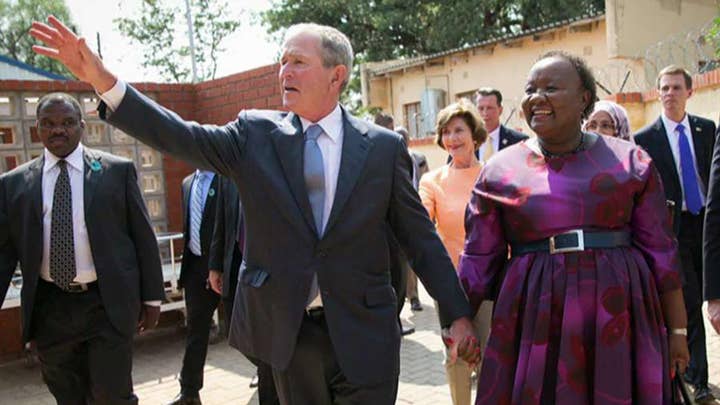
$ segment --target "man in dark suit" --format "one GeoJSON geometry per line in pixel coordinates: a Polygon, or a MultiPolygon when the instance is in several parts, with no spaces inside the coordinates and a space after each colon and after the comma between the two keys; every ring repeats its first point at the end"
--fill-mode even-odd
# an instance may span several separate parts
{"type": "Polygon", "coordinates": [[[688,320],[688,342],[691,358],[685,376],[687,381],[693,385],[696,402],[712,401],[712,395],[708,387],[708,369],[705,334],[701,308],[702,304],[703,265],[702,246],[703,225],[712,151],[715,140],[715,126],[712,121],[686,113],[686,101],[692,94],[692,78],[686,70],[675,66],[668,66],[658,74],[657,87],[663,112],[656,122],[640,130],[635,136],[636,143],[643,147],[654,161],[661,177],[667,199],[674,202],[674,226],[678,240],[684,282],[683,290],[688,320]]]}
{"type": "MultiPolygon", "coordinates": [[[[244,242],[244,226],[242,204],[237,186],[228,178],[220,176],[216,196],[217,202],[214,228],[209,261],[209,281],[212,289],[217,293],[222,295],[226,331],[229,331],[234,299],[237,287],[239,269],[242,261],[242,250],[244,242]]],[[[272,368],[267,364],[253,358],[250,361],[257,366],[257,371],[250,388],[257,386],[258,390],[258,398],[260,405],[271,405],[279,403],[272,376],[272,368]]]]}
{"type": "MultiPolygon", "coordinates": [[[[713,153],[710,174],[704,228],[704,243],[703,247],[704,259],[703,265],[704,275],[703,281],[704,285],[704,298],[708,303],[708,318],[716,333],[720,334],[720,143],[716,142],[713,153]]],[[[720,134],[720,126],[716,133],[716,141],[720,134]]]]}
{"type": "Polygon", "coordinates": [[[219,304],[220,296],[208,287],[208,263],[216,212],[216,193],[218,186],[218,177],[212,172],[204,170],[197,170],[182,181],[182,196],[184,247],[178,284],[184,290],[187,329],[185,350],[180,378],[181,391],[169,405],[193,405],[201,403],[199,393],[203,385],[203,372],[213,320],[213,314],[219,304]]]}
{"type": "Polygon", "coordinates": [[[23,277],[22,298],[24,342],[34,341],[38,350],[43,379],[59,404],[138,404],[132,385],[132,338],[135,331],[153,328],[157,322],[164,293],[163,281],[157,244],[137,182],[137,175],[132,162],[103,152],[84,147],[80,142],[85,127],[79,102],[67,94],[53,93],[40,98],[37,108],[37,130],[45,148],[41,156],[0,176],[0,297],[5,297],[10,280],[19,261],[23,277]]]}
{"type": "Polygon", "coordinates": [[[488,87],[482,87],[475,94],[475,103],[486,128],[488,135],[487,141],[482,144],[477,152],[478,157],[484,164],[495,152],[529,138],[528,136],[505,126],[500,124],[500,120],[503,110],[502,102],[503,98],[501,92],[496,89],[488,87]]]}
{"type": "Polygon", "coordinates": [[[439,302],[443,326],[449,327],[451,353],[475,364],[480,356],[472,331],[469,306],[448,256],[413,187],[411,177],[412,163],[402,138],[391,131],[353,117],[340,106],[339,99],[352,71],[352,49],[348,38],[334,28],[309,23],[289,27],[283,47],[279,74],[283,103],[289,111],[242,111],[235,121],[221,127],[188,122],[150,100],[110,73],[85,43],[52,16],[48,25],[34,22],[31,34],[52,48],[34,47],[37,52],[58,59],[82,80],[89,82],[101,95],[100,116],[154,148],[231,178],[238,186],[243,201],[246,233],[244,257],[234,304],[230,345],[271,365],[281,404],[317,404],[336,403],[393,404],[397,395],[400,335],[397,321],[396,296],[390,284],[387,232],[391,228],[430,294],[439,302]]]}
{"type": "MultiPolygon", "coordinates": [[[[417,276],[411,268],[407,272],[407,279],[405,297],[409,300],[413,311],[422,311],[423,307],[419,299],[417,276]]],[[[426,157],[423,154],[410,150],[409,151],[413,164],[413,169],[412,176],[413,186],[417,191],[419,187],[419,182],[422,176],[429,171],[426,157]]],[[[400,126],[395,128],[395,132],[401,135],[407,144],[409,144],[409,134],[406,128],[400,126]]]]}

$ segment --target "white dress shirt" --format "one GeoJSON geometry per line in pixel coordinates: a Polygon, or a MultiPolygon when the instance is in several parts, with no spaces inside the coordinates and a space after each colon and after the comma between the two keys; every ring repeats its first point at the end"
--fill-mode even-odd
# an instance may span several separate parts
{"type": "MultiPolygon", "coordinates": [[[[72,197],[73,231],[76,268],[75,282],[84,283],[95,282],[97,278],[86,227],[84,212],[84,146],[80,143],[77,148],[65,158],[70,182],[72,197]]],[[[45,149],[42,182],[43,253],[40,271],[40,277],[47,281],[52,282],[49,269],[50,244],[52,219],[52,213],[55,185],[61,169],[56,165],[61,159],[57,157],[45,149]]]]}
{"type": "Polygon", "coordinates": [[[705,203],[705,197],[706,191],[698,171],[696,154],[694,148],[692,129],[689,123],[688,115],[686,113],[681,122],[675,122],[669,118],[663,113],[661,116],[665,129],[667,138],[671,149],[674,160],[679,182],[683,193],[682,204],[682,211],[687,211],[684,195],[685,195],[684,186],[682,180],[682,171],[680,159],[679,134],[677,130],[677,125],[682,124],[689,143],[691,153],[693,157],[693,162],[695,169],[695,176],[699,187],[702,206],[704,207],[705,203]]]}
{"type": "Polygon", "coordinates": [[[500,135],[500,124],[496,129],[488,133],[488,137],[486,141],[482,144],[480,146],[478,150],[478,155],[481,162],[486,163],[484,160],[485,152],[489,143],[492,143],[494,153],[497,153],[499,151],[500,141],[499,139],[500,135]]]}

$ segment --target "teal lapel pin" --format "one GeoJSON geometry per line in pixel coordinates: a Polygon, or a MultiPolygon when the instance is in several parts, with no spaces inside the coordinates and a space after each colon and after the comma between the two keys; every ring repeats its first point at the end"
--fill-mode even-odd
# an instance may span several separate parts
{"type": "Polygon", "coordinates": [[[93,159],[90,163],[90,167],[92,171],[96,172],[100,171],[102,166],[98,160],[93,159]]]}
{"type": "Polygon", "coordinates": [[[208,191],[208,195],[209,197],[213,197],[215,194],[215,190],[212,188],[211,187],[208,191]]]}

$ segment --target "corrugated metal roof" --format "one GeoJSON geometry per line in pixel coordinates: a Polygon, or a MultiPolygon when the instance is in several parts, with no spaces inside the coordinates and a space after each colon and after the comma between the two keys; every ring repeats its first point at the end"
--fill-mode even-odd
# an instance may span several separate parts
{"type": "Polygon", "coordinates": [[[382,62],[368,63],[366,68],[370,74],[378,75],[387,73],[401,69],[422,65],[429,60],[460,52],[466,51],[500,42],[508,41],[574,24],[584,22],[596,21],[604,17],[605,11],[596,11],[598,12],[582,14],[576,17],[558,21],[515,33],[491,38],[475,43],[431,54],[407,59],[400,59],[382,62]]]}
{"type": "Polygon", "coordinates": [[[1,79],[10,80],[16,79],[17,80],[37,79],[56,80],[68,80],[67,77],[44,70],[16,60],[4,55],[0,54],[0,64],[5,64],[18,70],[19,72],[13,74],[10,69],[7,69],[9,77],[4,77],[1,79]],[[22,72],[27,74],[19,74],[22,72]],[[16,75],[19,77],[14,77],[16,75]]]}

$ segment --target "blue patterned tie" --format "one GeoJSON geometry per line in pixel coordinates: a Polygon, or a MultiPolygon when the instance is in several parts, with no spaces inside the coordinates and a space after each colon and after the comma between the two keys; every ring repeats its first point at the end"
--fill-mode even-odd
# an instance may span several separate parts
{"type": "Polygon", "coordinates": [[[324,132],[319,125],[310,125],[305,132],[304,155],[304,177],[309,200],[312,210],[318,236],[322,236],[323,232],[323,224],[325,197],[325,183],[323,157],[317,141],[318,137],[324,132]]]}
{"type": "Polygon", "coordinates": [[[68,289],[70,283],[76,278],[76,267],[74,245],[72,202],[72,194],[66,160],[60,160],[57,164],[60,172],[55,184],[51,217],[51,227],[49,269],[50,276],[55,284],[64,290],[68,289]]]}
{"type": "Polygon", "coordinates": [[[686,207],[689,212],[695,215],[699,213],[702,207],[701,196],[696,176],[695,164],[688,139],[683,125],[679,124],[676,128],[678,132],[679,136],[680,164],[682,173],[682,182],[686,207]]]}
{"type": "Polygon", "coordinates": [[[189,248],[191,252],[197,256],[202,256],[202,251],[200,239],[200,231],[202,222],[203,210],[203,195],[204,183],[206,179],[204,173],[200,172],[196,176],[196,181],[191,200],[190,219],[190,235],[189,248]]]}

